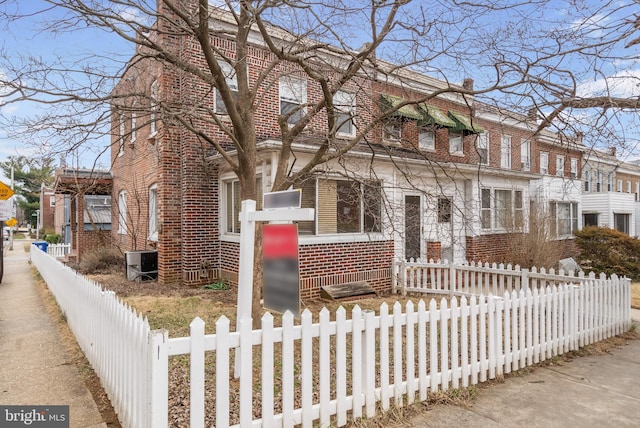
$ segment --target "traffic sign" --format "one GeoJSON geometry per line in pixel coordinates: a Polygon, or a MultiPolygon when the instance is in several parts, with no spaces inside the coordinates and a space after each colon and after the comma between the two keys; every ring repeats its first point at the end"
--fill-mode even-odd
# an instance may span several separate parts
{"type": "Polygon", "coordinates": [[[7,200],[0,200],[0,221],[3,221],[8,220],[15,216],[15,214],[13,208],[13,201],[7,200]]]}
{"type": "Polygon", "coordinates": [[[0,182],[0,200],[6,200],[8,199],[15,194],[13,190],[8,186],[2,182],[0,182]]]}
{"type": "Polygon", "coordinates": [[[17,220],[15,218],[11,218],[11,219],[5,221],[5,224],[10,227],[13,227],[17,224],[17,220]]]}

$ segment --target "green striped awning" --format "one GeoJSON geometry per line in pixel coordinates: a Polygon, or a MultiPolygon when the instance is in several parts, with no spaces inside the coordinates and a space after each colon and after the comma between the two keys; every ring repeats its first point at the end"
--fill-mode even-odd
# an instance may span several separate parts
{"type": "Polygon", "coordinates": [[[471,117],[454,111],[449,111],[447,115],[456,122],[456,126],[451,129],[458,131],[466,131],[472,133],[480,133],[485,132],[483,128],[473,123],[471,117]]]}
{"type": "Polygon", "coordinates": [[[397,107],[401,104],[406,101],[403,98],[391,95],[386,94],[382,94],[381,96],[382,112],[390,112],[390,115],[402,117],[415,120],[419,120],[422,119],[422,115],[415,109],[414,105],[404,105],[401,107],[397,107]]]}
{"type": "Polygon", "coordinates": [[[422,118],[418,121],[418,126],[433,125],[452,128],[457,126],[457,123],[441,110],[434,106],[422,103],[418,105],[419,109],[422,113],[422,118]]]}

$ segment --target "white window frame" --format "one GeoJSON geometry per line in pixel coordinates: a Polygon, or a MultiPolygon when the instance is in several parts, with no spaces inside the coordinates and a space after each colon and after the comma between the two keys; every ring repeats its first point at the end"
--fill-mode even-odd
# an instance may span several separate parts
{"type": "Polygon", "coordinates": [[[127,190],[121,190],[118,195],[118,228],[117,233],[123,235],[127,235],[127,190]]]}
{"type": "Polygon", "coordinates": [[[287,121],[290,127],[294,125],[306,114],[306,109],[304,106],[307,102],[307,81],[304,79],[286,76],[279,79],[279,110],[281,116],[283,113],[283,103],[288,104],[292,106],[291,111],[296,110],[293,114],[288,117],[287,121]]]}
{"type": "Polygon", "coordinates": [[[512,165],[511,155],[512,153],[512,137],[509,135],[504,135],[504,133],[501,137],[501,168],[511,169],[512,165]]]}
{"type": "Polygon", "coordinates": [[[481,215],[480,224],[481,228],[484,233],[491,233],[498,232],[502,233],[510,231],[512,228],[525,229],[526,223],[524,201],[524,190],[519,188],[498,188],[486,187],[481,189],[480,198],[480,205],[481,215]],[[496,192],[509,193],[508,199],[509,207],[498,206],[496,192]],[[501,221],[506,221],[512,224],[497,224],[501,221]]]}
{"type": "Polygon", "coordinates": [[[597,170],[596,179],[596,192],[602,192],[603,186],[603,174],[601,170],[597,170]]]}
{"type": "Polygon", "coordinates": [[[557,155],[556,158],[556,176],[562,177],[564,176],[565,160],[565,156],[563,155],[557,155]]]}
{"type": "Polygon", "coordinates": [[[122,156],[124,153],[125,143],[126,125],[125,116],[123,112],[120,112],[118,115],[119,125],[118,123],[119,129],[119,147],[118,156],[122,156]]]}
{"type": "MultiPolygon", "coordinates": [[[[218,59],[218,63],[225,77],[225,81],[230,91],[236,94],[237,98],[238,91],[238,87],[237,76],[235,70],[232,65],[222,59],[218,59]]],[[[220,95],[218,90],[214,88],[214,113],[221,115],[227,115],[228,112],[220,95]]]]}
{"type": "Polygon", "coordinates": [[[152,138],[157,134],[158,104],[158,98],[159,84],[157,80],[154,80],[150,87],[150,132],[149,137],[152,138]]]}
{"type": "Polygon", "coordinates": [[[435,132],[433,129],[429,129],[424,127],[420,127],[418,134],[418,143],[419,149],[430,151],[435,151],[435,132]]]}
{"type": "Polygon", "coordinates": [[[551,231],[553,236],[559,239],[561,239],[573,236],[573,233],[578,230],[579,226],[578,213],[578,202],[574,201],[551,201],[551,217],[553,230],[551,231]],[[569,218],[559,218],[559,208],[560,204],[563,208],[568,208],[569,218]],[[568,221],[568,233],[560,234],[560,221],[568,221]]]}
{"type": "Polygon", "coordinates": [[[547,175],[549,174],[549,153],[547,152],[540,152],[540,174],[547,175]]]}
{"type": "Polygon", "coordinates": [[[591,192],[591,175],[590,170],[584,170],[584,191],[587,192],[591,192]]]}
{"type": "Polygon", "coordinates": [[[336,125],[337,129],[336,134],[345,137],[354,137],[356,133],[355,123],[356,105],[356,94],[344,91],[337,91],[335,94],[333,99],[336,116],[336,125]]]}
{"type": "Polygon", "coordinates": [[[136,101],[133,101],[131,109],[132,109],[131,114],[131,140],[130,140],[132,144],[137,141],[137,112],[135,111],[136,107],[136,101]]]}
{"type": "Polygon", "coordinates": [[[631,192],[632,186],[631,181],[627,181],[627,193],[633,193],[631,192]]]}
{"type": "Polygon", "coordinates": [[[152,241],[158,241],[158,199],[157,184],[153,183],[149,188],[148,213],[148,239],[152,241]]]}
{"type": "Polygon", "coordinates": [[[387,118],[382,121],[383,131],[383,142],[388,143],[399,144],[402,140],[402,119],[396,116],[392,116],[387,118]]]}
{"type": "Polygon", "coordinates": [[[570,175],[572,179],[577,179],[578,175],[578,159],[574,158],[571,158],[570,161],[570,175]]]}
{"type": "Polygon", "coordinates": [[[521,145],[521,169],[524,171],[530,171],[531,164],[530,159],[530,145],[531,147],[530,140],[522,140],[521,145]]]}
{"type": "Polygon", "coordinates": [[[457,156],[464,156],[464,136],[462,132],[450,131],[449,134],[449,154],[457,156]]]}
{"type": "Polygon", "coordinates": [[[607,192],[613,192],[613,182],[614,178],[613,176],[613,172],[609,172],[607,176],[607,192]]]}
{"type": "Polygon", "coordinates": [[[485,165],[489,165],[490,161],[489,148],[490,143],[489,132],[484,132],[477,135],[477,146],[479,158],[479,164],[485,165]],[[483,153],[484,155],[484,163],[483,160],[483,153]]]}

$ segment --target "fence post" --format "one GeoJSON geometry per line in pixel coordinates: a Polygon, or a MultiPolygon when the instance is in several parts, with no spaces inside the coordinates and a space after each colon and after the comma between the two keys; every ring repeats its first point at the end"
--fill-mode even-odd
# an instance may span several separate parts
{"type": "Polygon", "coordinates": [[[524,267],[521,271],[521,289],[528,290],[529,288],[529,269],[525,268],[524,267]]]}
{"type": "Polygon", "coordinates": [[[199,427],[204,427],[205,415],[205,381],[204,377],[205,369],[205,323],[200,317],[196,317],[190,324],[190,338],[191,342],[190,363],[190,427],[194,428],[199,427]]]}
{"type": "Polygon", "coordinates": [[[454,288],[456,285],[456,270],[452,261],[450,261],[449,264],[449,298],[453,297],[454,293],[454,288]]]}
{"type": "Polygon", "coordinates": [[[149,377],[147,394],[149,398],[146,417],[147,422],[147,428],[168,427],[168,330],[154,330],[149,333],[148,362],[148,375],[149,377]]]}

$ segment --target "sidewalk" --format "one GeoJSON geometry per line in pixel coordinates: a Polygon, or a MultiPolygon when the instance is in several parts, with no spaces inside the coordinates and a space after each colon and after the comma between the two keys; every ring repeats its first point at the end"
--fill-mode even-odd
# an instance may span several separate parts
{"type": "MultiPolygon", "coordinates": [[[[504,383],[481,388],[478,398],[473,400],[469,409],[450,405],[434,405],[426,412],[416,416],[403,426],[424,427],[578,427],[640,427],[640,340],[633,340],[627,345],[616,349],[610,354],[579,357],[570,362],[552,366],[537,367],[530,373],[520,376],[509,376],[504,383]]],[[[632,309],[632,319],[640,322],[640,311],[632,309]]]]}
{"type": "Polygon", "coordinates": [[[0,405],[70,405],[70,427],[106,427],[95,403],[62,345],[57,329],[47,313],[35,287],[24,246],[27,241],[15,241],[13,252],[5,248],[4,274],[0,289],[0,405]]]}

